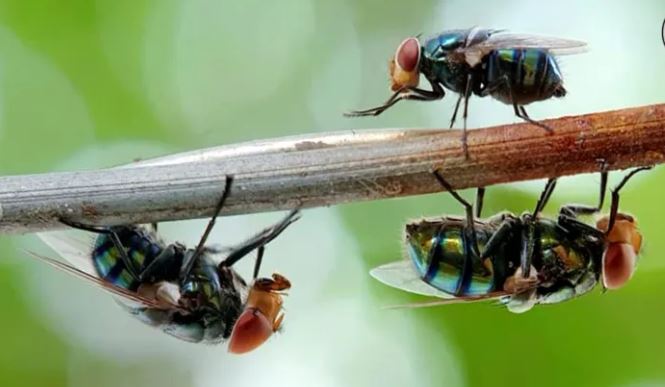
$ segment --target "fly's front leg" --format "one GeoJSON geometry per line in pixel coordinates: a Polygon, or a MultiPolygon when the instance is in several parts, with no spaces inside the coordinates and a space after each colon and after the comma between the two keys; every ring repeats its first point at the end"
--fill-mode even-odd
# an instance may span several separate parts
{"type": "Polygon", "coordinates": [[[442,99],[446,94],[440,84],[428,79],[433,90],[426,90],[413,87],[409,87],[403,88],[397,91],[383,104],[377,107],[364,110],[353,111],[344,113],[345,117],[378,116],[401,100],[433,101],[442,99]]]}
{"type": "Polygon", "coordinates": [[[533,218],[537,217],[543,210],[549,201],[552,194],[556,186],[557,180],[556,178],[550,178],[547,182],[540,196],[535,208],[533,212],[533,218]]]}
{"type": "Polygon", "coordinates": [[[604,234],[596,228],[589,225],[585,223],[581,222],[574,217],[570,217],[564,214],[559,215],[557,223],[564,229],[568,232],[575,234],[589,237],[590,236],[597,238],[598,240],[602,240],[604,238],[604,234]]]}
{"type": "Polygon", "coordinates": [[[606,194],[607,182],[608,178],[607,163],[603,160],[601,160],[601,178],[598,205],[594,207],[592,206],[576,204],[568,204],[563,206],[560,210],[560,216],[566,216],[572,218],[576,218],[582,215],[592,215],[601,211],[602,207],[603,207],[606,194]]]}
{"type": "Polygon", "coordinates": [[[231,252],[219,265],[219,267],[228,267],[233,265],[249,253],[254,250],[270,242],[279,235],[291,224],[299,219],[300,212],[297,209],[292,211],[282,220],[273,226],[262,231],[258,234],[233,248],[231,252]]]}
{"type": "Polygon", "coordinates": [[[619,203],[619,192],[630,179],[637,173],[641,171],[652,169],[651,165],[646,167],[640,167],[633,170],[624,177],[621,181],[612,191],[611,208],[609,220],[607,229],[606,234],[610,233],[616,221],[618,213],[619,203]]]}

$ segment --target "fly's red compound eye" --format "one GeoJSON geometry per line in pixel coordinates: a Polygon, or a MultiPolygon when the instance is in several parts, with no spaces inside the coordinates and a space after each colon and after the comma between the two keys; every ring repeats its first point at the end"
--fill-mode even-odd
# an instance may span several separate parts
{"type": "Polygon", "coordinates": [[[609,243],[602,262],[602,275],[603,285],[608,289],[617,289],[626,284],[633,274],[637,257],[634,249],[632,245],[628,243],[609,243]]]}
{"type": "Polygon", "coordinates": [[[407,38],[401,43],[396,52],[395,56],[395,60],[397,64],[403,71],[407,72],[411,72],[416,71],[419,63],[420,55],[420,45],[419,41],[415,38],[407,38]]]}
{"type": "Polygon", "coordinates": [[[273,326],[263,313],[255,308],[248,308],[240,315],[235,324],[230,337],[228,348],[229,353],[240,354],[250,352],[259,346],[269,338],[273,332],[273,326]]]}

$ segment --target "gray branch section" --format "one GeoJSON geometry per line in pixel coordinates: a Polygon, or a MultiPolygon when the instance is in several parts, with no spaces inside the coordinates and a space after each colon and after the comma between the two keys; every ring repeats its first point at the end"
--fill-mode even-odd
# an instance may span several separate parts
{"type": "Polygon", "coordinates": [[[303,208],[432,192],[441,189],[428,173],[437,162],[441,163],[440,149],[460,146],[460,132],[429,130],[379,130],[303,136],[210,148],[135,163],[121,167],[100,170],[1,177],[0,182],[0,233],[18,233],[63,228],[58,219],[63,218],[88,224],[105,225],[154,222],[209,217],[222,192],[226,174],[234,175],[235,181],[223,215],[303,208]]]}

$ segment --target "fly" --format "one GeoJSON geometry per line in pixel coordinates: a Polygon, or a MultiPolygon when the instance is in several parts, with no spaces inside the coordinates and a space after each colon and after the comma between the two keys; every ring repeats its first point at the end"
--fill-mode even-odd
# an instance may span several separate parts
{"type": "Polygon", "coordinates": [[[462,100],[464,100],[463,121],[463,149],[468,159],[466,124],[468,113],[468,99],[474,94],[480,97],[489,96],[512,106],[517,117],[551,132],[551,127],[530,118],[524,106],[537,101],[566,96],[562,75],[554,55],[572,54],[584,51],[587,44],[579,41],[530,35],[505,33],[501,30],[474,28],[464,30],[449,30],[423,41],[416,37],[407,38],[399,45],[393,58],[389,61],[392,95],[385,103],[377,107],[349,112],[345,116],[377,116],[402,100],[432,101],[442,99],[447,89],[459,95],[451,120],[450,127],[454,125],[462,100]],[[431,90],[418,88],[421,74],[429,82],[431,90]]]}
{"type": "Polygon", "coordinates": [[[609,215],[601,217],[594,226],[581,222],[579,216],[597,214],[602,208],[606,193],[607,173],[604,169],[601,173],[600,197],[598,206],[563,205],[556,220],[541,216],[541,212],[547,203],[556,185],[556,179],[549,179],[533,211],[518,216],[505,212],[486,219],[475,219],[480,216],[484,190],[479,188],[475,215],[473,207],[454,190],[437,170],[433,174],[439,182],[465,208],[466,218],[445,217],[406,224],[406,241],[409,260],[392,263],[373,269],[371,275],[387,285],[414,293],[440,298],[435,301],[411,306],[425,306],[495,299],[506,305],[510,311],[519,313],[527,311],[537,304],[550,304],[562,302],[587,293],[600,282],[605,289],[617,289],[629,281],[635,269],[642,244],[642,236],[633,217],[619,211],[619,191],[634,174],[651,167],[642,167],[631,171],[612,192],[611,209],[609,215]]]}
{"type": "Polygon", "coordinates": [[[224,191],[206,228],[196,247],[191,248],[179,243],[166,244],[157,234],[157,225],[126,225],[106,227],[92,226],[61,219],[64,224],[96,234],[91,251],[88,245],[72,238],[57,237],[52,234],[40,234],[41,238],[70,263],[65,263],[43,256],[36,257],[58,268],[82,278],[114,294],[119,304],[132,315],[146,324],[157,327],[172,336],[190,342],[217,343],[230,339],[233,346],[228,349],[235,353],[246,352],[257,347],[279,328],[282,320],[282,292],[290,288],[290,281],[278,274],[273,274],[272,278],[258,278],[259,271],[266,245],[283,232],[288,226],[299,218],[299,210],[292,211],[279,222],[233,248],[224,251],[205,244],[225,201],[231,192],[233,177],[227,176],[224,191]],[[244,279],[233,269],[233,265],[256,249],[257,252],[253,282],[248,286],[244,279]],[[239,320],[259,329],[233,329],[239,320]],[[213,257],[226,252],[225,258],[218,262],[213,257]],[[247,310],[251,310],[253,318],[243,317],[247,310]]]}

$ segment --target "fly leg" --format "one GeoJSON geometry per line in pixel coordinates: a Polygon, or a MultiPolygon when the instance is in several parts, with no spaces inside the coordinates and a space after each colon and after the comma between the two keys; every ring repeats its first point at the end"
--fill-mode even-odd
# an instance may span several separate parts
{"type": "Polygon", "coordinates": [[[471,90],[473,78],[471,72],[467,76],[467,80],[465,89],[464,94],[463,128],[462,140],[465,159],[469,159],[467,139],[467,126],[468,108],[468,104],[469,98],[471,94],[471,90]]]}
{"type": "Polygon", "coordinates": [[[458,194],[452,187],[444,178],[441,174],[438,169],[432,172],[435,177],[442,187],[452,195],[465,209],[467,227],[471,230],[472,248],[476,251],[474,252],[480,256],[479,248],[477,242],[475,227],[475,221],[474,217],[473,206],[458,194]]]}
{"type": "Polygon", "coordinates": [[[477,189],[475,205],[476,207],[475,216],[476,218],[480,218],[481,216],[484,198],[485,191],[485,187],[479,187],[477,189]]]}
{"type": "Polygon", "coordinates": [[[542,191],[533,213],[532,212],[533,217],[537,217],[538,215],[544,208],[548,202],[552,194],[557,182],[557,178],[550,178],[547,182],[543,191],[542,191]]]}
{"type": "Polygon", "coordinates": [[[262,245],[258,247],[257,253],[257,257],[255,263],[253,274],[253,279],[256,280],[258,276],[264,253],[265,249],[265,245],[262,245]]]}
{"type": "Polygon", "coordinates": [[[477,240],[477,236],[475,228],[475,222],[473,210],[473,206],[469,203],[456,192],[448,182],[444,179],[438,169],[432,172],[442,187],[447,191],[465,208],[466,220],[465,234],[470,234],[471,248],[466,250],[464,265],[462,271],[462,280],[458,282],[458,286],[454,294],[458,296],[462,294],[464,284],[467,282],[467,277],[471,274],[472,268],[472,263],[471,250],[477,257],[481,256],[477,240]]]}
{"type": "Polygon", "coordinates": [[[566,217],[575,219],[581,215],[591,215],[600,212],[604,204],[606,194],[607,182],[608,179],[607,164],[603,159],[601,162],[601,176],[599,198],[598,205],[594,207],[586,205],[572,204],[563,205],[560,210],[559,217],[566,217]]]}
{"type": "Polygon", "coordinates": [[[459,95],[458,99],[456,103],[451,121],[450,128],[452,128],[456,120],[461,101],[464,100],[464,104],[463,119],[464,122],[463,127],[463,131],[462,140],[465,159],[468,159],[467,132],[468,103],[468,101],[472,91],[473,77],[471,73],[468,73],[464,93],[459,95]]]}
{"type": "Polygon", "coordinates": [[[552,128],[542,123],[530,118],[523,105],[518,105],[516,101],[517,100],[512,85],[508,76],[504,74],[490,84],[487,85],[484,89],[479,91],[479,96],[487,96],[504,86],[509,92],[514,110],[516,116],[534,125],[542,128],[550,133],[554,131],[552,128]]]}
{"type": "Polygon", "coordinates": [[[185,254],[180,271],[180,278],[184,278],[188,276],[198,258],[203,252],[205,249],[205,244],[210,233],[214,227],[217,218],[223,207],[225,202],[230,194],[233,178],[231,175],[227,175],[225,181],[224,189],[222,195],[219,200],[214,211],[213,215],[208,223],[206,228],[203,233],[196,248],[193,253],[189,252],[185,254]]]}
{"type": "Polygon", "coordinates": [[[488,240],[484,250],[480,257],[484,260],[498,253],[498,249],[506,243],[512,236],[519,226],[519,220],[511,216],[505,216],[496,230],[488,240]]]}
{"type": "Polygon", "coordinates": [[[529,221],[523,225],[521,232],[520,262],[520,268],[524,279],[530,277],[532,265],[533,256],[535,249],[536,239],[535,222],[529,221]]]}
{"type": "Polygon", "coordinates": [[[428,79],[431,85],[432,89],[431,91],[412,87],[408,87],[398,90],[383,104],[377,107],[364,110],[353,111],[344,113],[344,116],[349,117],[372,116],[377,116],[400,101],[405,100],[432,101],[441,99],[446,95],[441,85],[428,79]]]}
{"type": "Polygon", "coordinates": [[[265,245],[270,242],[283,232],[289,225],[299,219],[299,210],[296,209],[292,211],[282,220],[273,226],[262,231],[258,234],[235,247],[224,260],[220,262],[219,267],[230,267],[242,258],[252,251],[265,245]]]}
{"type": "Polygon", "coordinates": [[[68,226],[73,228],[98,234],[108,235],[119,254],[121,260],[132,277],[137,280],[139,279],[139,274],[140,270],[134,261],[130,259],[125,248],[117,234],[112,227],[99,227],[87,225],[81,223],[70,221],[66,219],[60,218],[59,221],[68,226]]]}
{"type": "Polygon", "coordinates": [[[453,113],[450,124],[450,129],[452,129],[456,120],[458,111],[462,100],[464,96],[462,95],[464,94],[459,94],[453,113]]]}
{"type": "Polygon", "coordinates": [[[535,223],[539,213],[544,209],[552,194],[556,185],[557,179],[555,178],[551,178],[547,182],[540,196],[533,213],[524,221],[521,229],[520,268],[524,279],[525,278],[529,278],[532,265],[533,256],[536,246],[536,225],[535,223]]]}
{"type": "Polygon", "coordinates": [[[454,109],[453,114],[451,119],[450,128],[454,126],[457,116],[461,102],[464,98],[465,102],[464,123],[464,127],[466,130],[466,119],[468,111],[467,101],[471,94],[472,90],[473,82],[473,78],[470,72],[467,76],[464,93],[460,93],[454,109]]]}
{"type": "MultiPolygon", "coordinates": [[[[533,246],[529,247],[523,245],[521,250],[520,259],[520,266],[516,268],[514,272],[506,278],[503,284],[503,290],[517,295],[530,300],[537,284],[537,275],[528,258],[533,252],[533,246]],[[528,262],[528,270],[524,270],[523,261],[528,262]]],[[[505,216],[496,230],[486,243],[485,248],[481,256],[481,260],[489,259],[500,253],[499,249],[507,243],[511,242],[516,235],[520,235],[522,242],[529,237],[524,235],[524,228],[519,219],[512,216],[505,216]]]]}
{"type": "MultiPolygon", "coordinates": [[[[514,102],[513,102],[513,106],[515,110],[515,114],[519,117],[528,122],[543,129],[549,133],[553,133],[553,129],[547,125],[535,120],[529,117],[523,105],[518,105],[514,102]]],[[[513,100],[514,101],[514,97],[513,100]]]]}
{"type": "Polygon", "coordinates": [[[161,281],[173,281],[177,279],[182,265],[183,257],[182,253],[186,250],[185,247],[179,244],[170,244],[163,249],[144,270],[140,273],[138,278],[140,282],[154,283],[161,281]]]}
{"type": "Polygon", "coordinates": [[[606,232],[607,235],[612,229],[616,221],[618,213],[619,201],[619,192],[627,182],[633,176],[637,173],[641,171],[652,169],[651,165],[646,167],[640,167],[635,169],[626,175],[616,187],[612,189],[611,208],[608,225],[606,232]]]}

